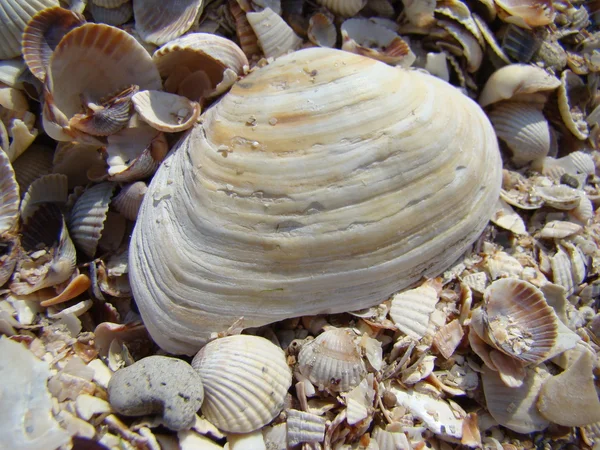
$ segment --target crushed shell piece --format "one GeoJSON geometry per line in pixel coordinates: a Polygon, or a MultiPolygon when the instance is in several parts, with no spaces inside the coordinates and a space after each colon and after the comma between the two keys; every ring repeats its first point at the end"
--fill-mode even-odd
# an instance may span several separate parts
{"type": "Polygon", "coordinates": [[[171,133],[183,131],[191,127],[195,124],[200,112],[200,105],[189,100],[185,97],[160,91],[140,91],[132,97],[133,104],[136,110],[143,120],[157,130],[171,133]]]}
{"type": "Polygon", "coordinates": [[[258,39],[258,42],[266,58],[281,56],[300,47],[302,43],[302,39],[297,36],[289,25],[278,15],[269,8],[265,8],[262,12],[251,12],[246,15],[248,21],[258,39]]]}
{"type": "Polygon", "coordinates": [[[15,173],[7,155],[4,151],[0,150],[0,190],[1,194],[0,211],[0,234],[4,234],[10,230],[16,225],[19,212],[20,195],[15,173]]]}
{"type": "Polygon", "coordinates": [[[439,300],[437,292],[433,287],[424,285],[414,289],[402,292],[393,296],[390,311],[390,316],[400,331],[413,338],[418,339],[422,338],[427,333],[430,316],[439,300]]]}
{"type": "Polygon", "coordinates": [[[589,352],[584,350],[576,361],[561,374],[548,378],[542,386],[537,404],[538,409],[543,416],[550,421],[568,427],[589,425],[600,420],[600,401],[595,387],[593,370],[596,357],[589,352]]]}
{"type": "Polygon", "coordinates": [[[555,220],[556,221],[551,221],[545,224],[543,228],[540,232],[540,237],[550,239],[563,239],[569,236],[580,233],[584,229],[581,225],[571,222],[555,220]]]}
{"type": "Polygon", "coordinates": [[[323,6],[329,9],[332,13],[346,17],[351,17],[355,15],[367,4],[367,0],[317,0],[317,2],[323,6]]]}
{"type": "Polygon", "coordinates": [[[519,214],[506,202],[503,199],[499,198],[497,203],[496,210],[490,220],[496,225],[518,235],[523,235],[527,234],[526,226],[523,220],[519,214]]]}
{"type": "Polygon", "coordinates": [[[204,387],[205,396],[201,411],[207,419],[223,431],[235,433],[246,433],[259,429],[275,418],[283,409],[285,397],[291,385],[292,376],[283,351],[266,339],[260,337],[247,335],[236,335],[218,339],[207,344],[193,359],[192,365],[200,374],[204,387]]]}
{"type": "Polygon", "coordinates": [[[293,447],[300,443],[316,443],[323,442],[325,433],[326,423],[325,418],[319,416],[311,413],[291,409],[286,411],[287,417],[287,445],[293,447]]]}
{"type": "Polygon", "coordinates": [[[71,438],[67,432],[61,428],[52,415],[52,398],[46,384],[51,374],[47,362],[38,360],[23,344],[12,341],[3,335],[0,339],[0,377],[2,381],[0,392],[3,406],[0,410],[0,433],[5,441],[10,443],[11,448],[20,449],[47,449],[56,448],[70,443],[71,438]]]}
{"type": "Polygon", "coordinates": [[[503,19],[507,22],[514,23],[523,26],[524,28],[542,26],[547,25],[553,22],[555,17],[553,5],[551,0],[495,0],[495,4],[511,16],[503,19]]]}

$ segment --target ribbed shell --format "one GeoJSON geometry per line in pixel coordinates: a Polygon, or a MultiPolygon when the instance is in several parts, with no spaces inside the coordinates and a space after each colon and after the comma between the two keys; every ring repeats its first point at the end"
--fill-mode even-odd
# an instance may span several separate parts
{"type": "Polygon", "coordinates": [[[23,221],[27,221],[36,206],[42,203],[60,203],[65,204],[68,197],[68,180],[67,176],[60,174],[49,174],[41,177],[32,182],[24,196],[21,206],[21,217],[23,221]]]}
{"type": "Polygon", "coordinates": [[[348,17],[354,16],[356,14],[367,4],[367,0],[317,0],[318,3],[328,8],[332,12],[337,15],[348,17]]]}
{"type": "Polygon", "coordinates": [[[124,31],[107,25],[87,23],[67,33],[53,53],[48,72],[51,81],[52,93],[57,108],[69,118],[81,111],[81,94],[99,104],[108,96],[113,95],[132,85],[137,85],[141,89],[161,89],[161,82],[159,74],[146,50],[132,37],[124,31]]]}
{"type": "Polygon", "coordinates": [[[113,183],[102,183],[93,186],[86,190],[77,200],[71,212],[69,220],[69,228],[74,242],[87,256],[92,257],[95,253],[104,228],[104,223],[106,219],[110,202],[116,185],[113,183]]]}
{"type": "Polygon", "coordinates": [[[283,351],[266,339],[260,337],[247,335],[237,335],[218,339],[207,344],[193,359],[192,366],[199,372],[204,386],[205,398],[201,409],[204,416],[213,424],[223,431],[235,433],[246,433],[259,429],[275,418],[283,408],[286,394],[291,385],[292,376],[283,351]]]}
{"type": "Polygon", "coordinates": [[[421,287],[396,294],[392,299],[390,312],[390,316],[400,331],[413,338],[418,339],[422,338],[427,332],[430,315],[435,310],[435,306],[439,299],[436,290],[430,286],[421,286],[421,287]]]}
{"type": "Polygon", "coordinates": [[[484,302],[483,317],[486,330],[485,338],[489,338],[494,346],[506,354],[525,363],[537,364],[545,360],[556,341],[557,335],[557,320],[553,310],[547,303],[542,292],[530,283],[525,281],[511,278],[506,278],[495,281],[487,288],[484,294],[484,302]]]}
{"type": "Polygon", "coordinates": [[[267,8],[260,12],[250,12],[245,15],[257,38],[260,46],[266,58],[273,57],[277,57],[296,49],[302,44],[302,40],[297,36],[289,25],[278,15],[269,8],[267,8]]]}
{"type": "Polygon", "coordinates": [[[306,377],[320,390],[328,390],[334,392],[346,392],[359,384],[366,375],[366,367],[360,353],[360,349],[355,342],[356,337],[351,331],[344,329],[333,329],[324,332],[315,339],[303,346],[298,356],[298,369],[306,377]]]}
{"type": "Polygon", "coordinates": [[[142,118],[147,123],[157,130],[173,133],[186,130],[194,125],[200,113],[200,105],[187,99],[185,97],[160,91],[141,91],[133,96],[132,100],[136,111],[142,118]]]}
{"type": "Polygon", "coordinates": [[[4,0],[0,2],[0,60],[10,59],[21,55],[21,46],[22,34],[27,24],[36,13],[46,8],[58,6],[58,1],[54,0],[4,0]]]}
{"type": "Polygon", "coordinates": [[[15,177],[15,173],[5,152],[0,149],[0,234],[5,233],[15,226],[18,218],[20,197],[18,184],[15,177]]]}
{"type": "Polygon", "coordinates": [[[129,21],[133,14],[133,6],[131,1],[127,1],[117,7],[113,8],[108,8],[97,5],[93,3],[87,6],[95,22],[115,26],[121,25],[129,21]]]}
{"type": "Polygon", "coordinates": [[[147,189],[146,183],[142,181],[139,181],[134,183],[124,186],[117,196],[114,199],[112,203],[116,210],[128,220],[135,221],[137,217],[139,209],[147,189]]]}
{"type": "Polygon", "coordinates": [[[501,166],[496,137],[486,116],[476,104],[447,83],[422,73],[401,70],[371,59],[338,50],[313,48],[287,55],[243,78],[232,90],[202,116],[203,124],[192,128],[157,171],[141,209],[131,243],[132,289],[146,325],[157,343],[173,352],[193,353],[212,331],[226,329],[240,316],[248,328],[295,316],[356,310],[377,304],[425,276],[435,276],[452,264],[484,228],[493,211],[500,190],[501,166]]]}
{"type": "Polygon", "coordinates": [[[538,106],[531,104],[512,102],[505,102],[494,107],[489,116],[498,137],[504,140],[513,153],[513,158],[517,164],[521,164],[545,157],[549,153],[551,139],[548,123],[538,106]]]}
{"type": "Polygon", "coordinates": [[[51,172],[52,167],[53,153],[53,149],[40,145],[33,145],[17,159],[13,163],[13,168],[15,172],[16,179],[21,192],[26,192],[31,183],[38,178],[51,172]]]}
{"type": "Polygon", "coordinates": [[[326,419],[317,415],[301,411],[291,409],[286,411],[287,415],[287,442],[288,446],[293,447],[298,444],[305,442],[323,442],[325,433],[326,423],[326,419]]]}
{"type": "Polygon", "coordinates": [[[134,13],[136,30],[144,41],[158,45],[162,45],[182,35],[189,30],[198,15],[201,11],[203,0],[171,0],[166,8],[163,0],[133,0],[133,9],[134,13]]]}
{"type": "Polygon", "coordinates": [[[54,7],[42,11],[33,17],[25,29],[23,36],[23,57],[28,67],[34,76],[43,82],[46,77],[47,69],[52,53],[64,35],[72,29],[86,23],[85,18],[81,15],[60,7],[54,7]]]}

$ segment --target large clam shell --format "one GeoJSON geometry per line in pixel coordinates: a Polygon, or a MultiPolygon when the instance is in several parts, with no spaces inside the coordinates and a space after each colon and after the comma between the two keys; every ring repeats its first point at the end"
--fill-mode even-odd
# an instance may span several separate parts
{"type": "Polygon", "coordinates": [[[376,304],[425,276],[437,275],[451,264],[479,235],[493,212],[501,183],[501,170],[496,138],[486,116],[475,103],[446,83],[431,76],[390,67],[372,59],[337,50],[313,48],[290,54],[250,74],[202,116],[203,122],[190,131],[160,167],[145,197],[132,239],[131,256],[131,280],[135,297],[146,326],[158,344],[173,353],[194,353],[212,332],[225,330],[242,315],[247,328],[295,316],[360,309],[376,304]]]}
{"type": "Polygon", "coordinates": [[[284,400],[293,379],[283,351],[265,338],[247,335],[237,335],[215,340],[206,345],[193,359],[192,365],[200,374],[204,388],[205,396],[202,408],[203,415],[213,424],[224,431],[236,433],[245,433],[259,429],[275,418],[283,408],[284,400]]]}

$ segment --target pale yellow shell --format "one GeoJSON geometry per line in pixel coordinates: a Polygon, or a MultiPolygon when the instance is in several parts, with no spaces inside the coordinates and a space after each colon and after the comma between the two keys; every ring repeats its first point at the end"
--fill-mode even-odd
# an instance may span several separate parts
{"type": "Polygon", "coordinates": [[[475,103],[445,82],[419,72],[402,70],[348,52],[314,47],[287,55],[247,76],[201,117],[202,123],[189,132],[161,166],[152,181],[140,211],[131,243],[131,279],[135,298],[148,330],[159,345],[175,353],[194,353],[212,332],[225,330],[241,316],[246,328],[296,316],[361,309],[376,304],[425,276],[435,276],[448,267],[474,241],[489,220],[499,194],[501,167],[496,138],[487,117],[475,103]]]}

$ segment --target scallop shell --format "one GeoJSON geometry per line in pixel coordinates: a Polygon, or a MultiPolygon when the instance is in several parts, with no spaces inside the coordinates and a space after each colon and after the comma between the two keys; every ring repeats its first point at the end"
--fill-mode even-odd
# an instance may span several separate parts
{"type": "Polygon", "coordinates": [[[34,16],[29,22],[24,31],[22,44],[24,60],[33,75],[37,77],[40,81],[44,82],[45,80],[50,59],[54,50],[66,33],[75,28],[85,23],[85,18],[80,14],[58,7],[54,7],[43,10],[34,16]]]}
{"type": "Polygon", "coordinates": [[[200,347],[211,331],[226,329],[241,316],[248,327],[296,316],[361,309],[378,303],[424,276],[436,275],[448,267],[482,231],[493,211],[502,178],[496,138],[487,119],[477,105],[445,82],[423,73],[403,70],[343,51],[313,47],[287,55],[243,78],[223,99],[203,115],[203,123],[193,128],[164,162],[153,179],[136,224],[131,247],[132,286],[141,314],[155,341],[171,351],[189,353],[200,347]],[[181,249],[175,259],[170,248],[181,249]],[[381,90],[381,86],[395,86],[395,90],[381,90]]]}
{"type": "Polygon", "coordinates": [[[109,205],[116,185],[113,183],[102,183],[93,186],[88,189],[78,198],[73,207],[69,220],[69,227],[73,239],[76,245],[89,257],[93,257],[95,253],[103,231],[109,205]]]}
{"type": "Polygon", "coordinates": [[[0,60],[10,59],[21,55],[21,44],[22,34],[25,29],[27,24],[37,12],[50,7],[58,6],[58,1],[54,0],[5,0],[0,3],[0,60]]]}
{"type": "Polygon", "coordinates": [[[504,102],[494,106],[493,110],[489,113],[489,117],[499,138],[504,140],[513,153],[513,159],[516,164],[521,165],[536,159],[544,158],[548,154],[550,147],[550,135],[549,126],[540,108],[533,104],[513,102],[504,102]]]}
{"type": "Polygon", "coordinates": [[[53,203],[66,204],[68,196],[68,180],[66,176],[61,174],[49,174],[41,177],[32,182],[24,196],[21,206],[21,217],[23,221],[27,221],[39,205],[43,203],[53,203]]]}
{"type": "Polygon", "coordinates": [[[366,367],[362,359],[359,348],[355,341],[356,336],[348,329],[332,329],[322,333],[312,341],[302,347],[298,356],[298,370],[306,377],[320,390],[327,390],[333,392],[346,392],[358,385],[366,375],[366,367]]]}
{"type": "Polygon", "coordinates": [[[19,206],[20,198],[19,189],[13,168],[5,152],[0,149],[0,192],[2,193],[0,205],[0,234],[4,234],[12,229],[16,226],[19,212],[19,206]]]}
{"type": "Polygon", "coordinates": [[[497,102],[526,94],[535,94],[553,90],[557,88],[561,85],[561,81],[541,68],[534,66],[518,64],[513,64],[501,68],[494,72],[485,85],[479,97],[479,104],[483,107],[497,102]]]}
{"type": "Polygon", "coordinates": [[[135,109],[144,121],[151,125],[154,129],[172,133],[186,130],[194,125],[200,113],[200,105],[189,100],[185,97],[160,91],[141,91],[134,95],[132,99],[135,109]]]}
{"type": "Polygon", "coordinates": [[[257,38],[260,46],[266,58],[273,57],[278,57],[296,49],[302,44],[302,40],[297,36],[289,25],[278,15],[269,8],[265,8],[262,12],[250,12],[245,15],[257,38]]]}
{"type": "Polygon", "coordinates": [[[342,40],[342,49],[364,56],[370,57],[389,64],[405,67],[409,67],[415,62],[416,57],[406,42],[394,32],[367,19],[353,18],[345,21],[341,26],[342,40]]]}
{"type": "MultiPolygon", "coordinates": [[[[124,31],[107,25],[87,23],[67,33],[56,48],[51,58],[48,73],[51,97],[57,110],[61,112],[67,120],[82,111],[82,95],[87,104],[101,104],[105,98],[133,85],[137,86],[141,89],[157,90],[161,88],[160,76],[150,56],[136,40],[124,31]]],[[[59,141],[66,140],[62,135],[52,136],[59,141]]]]}
{"type": "Polygon", "coordinates": [[[323,6],[329,9],[332,13],[346,17],[351,17],[355,15],[367,4],[367,0],[317,0],[317,2],[323,6]]]}
{"type": "Polygon", "coordinates": [[[487,333],[482,337],[490,339],[493,346],[515,359],[530,364],[536,364],[545,360],[555,342],[557,335],[557,319],[552,309],[546,302],[543,293],[531,284],[525,281],[514,279],[501,279],[492,283],[486,290],[484,295],[483,319],[487,333]]]}
{"type": "Polygon", "coordinates": [[[165,9],[161,0],[133,0],[133,6],[136,30],[144,41],[158,45],[162,45],[179,37],[189,30],[202,10],[203,0],[174,0],[169,3],[169,7],[165,9]]]}
{"type": "Polygon", "coordinates": [[[113,199],[112,204],[119,213],[129,220],[134,221],[136,220],[140,206],[147,190],[147,186],[145,182],[139,181],[123,187],[117,196],[113,199]]]}
{"type": "Polygon", "coordinates": [[[390,312],[390,316],[400,331],[415,339],[420,339],[427,333],[431,313],[435,310],[435,306],[439,300],[437,291],[432,286],[420,286],[420,287],[397,294],[392,299],[390,312]]]}
{"type": "Polygon", "coordinates": [[[283,408],[286,394],[291,385],[292,376],[283,351],[269,341],[261,337],[245,335],[237,335],[218,339],[207,344],[193,359],[192,366],[200,373],[205,391],[205,398],[201,409],[204,416],[213,424],[223,431],[235,433],[244,433],[256,430],[267,424],[277,416],[283,408]]]}

